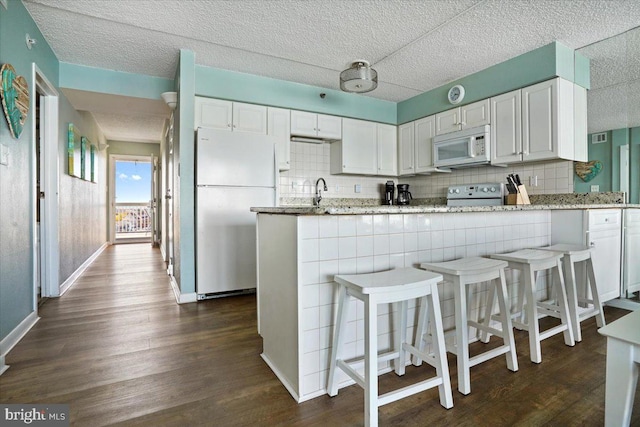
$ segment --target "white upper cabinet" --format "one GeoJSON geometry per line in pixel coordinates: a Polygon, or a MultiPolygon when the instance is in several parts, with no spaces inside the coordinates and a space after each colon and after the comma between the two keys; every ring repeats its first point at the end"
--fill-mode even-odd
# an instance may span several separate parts
{"type": "Polygon", "coordinates": [[[376,124],[377,132],[377,175],[393,176],[397,176],[398,161],[397,160],[397,130],[396,126],[383,124],[376,124]]]}
{"type": "Polygon", "coordinates": [[[342,119],[339,117],[299,111],[291,110],[291,135],[307,137],[315,137],[333,140],[339,140],[342,136],[342,119]]]}
{"type": "Polygon", "coordinates": [[[344,118],[342,125],[342,139],[331,143],[331,174],[347,174],[393,176],[397,176],[398,161],[397,156],[397,131],[395,126],[366,121],[344,118]]]}
{"type": "Polygon", "coordinates": [[[415,146],[415,122],[409,122],[398,127],[398,157],[399,161],[398,170],[398,175],[402,176],[415,174],[414,154],[415,146]]]}
{"type": "Polygon", "coordinates": [[[429,116],[400,126],[398,130],[399,176],[433,172],[433,137],[435,136],[436,120],[435,116],[429,116]]]}
{"type": "Polygon", "coordinates": [[[522,161],[522,136],[521,93],[520,89],[495,97],[491,98],[491,115],[492,119],[491,132],[491,161],[494,163],[509,163],[522,161]]]}
{"type": "Polygon", "coordinates": [[[415,121],[415,155],[414,159],[415,171],[417,173],[423,173],[430,172],[433,168],[433,138],[435,135],[435,116],[431,116],[415,121]]]}
{"type": "Polygon", "coordinates": [[[522,89],[522,160],[529,161],[552,159],[586,160],[586,100],[585,89],[566,80],[559,78],[551,80],[522,89]]]}
{"type": "Polygon", "coordinates": [[[361,120],[349,119],[344,118],[342,125],[342,139],[331,144],[331,174],[352,174],[377,175],[377,130],[376,123],[361,120]]]}
{"type": "Polygon", "coordinates": [[[525,161],[534,161],[554,159],[561,159],[585,161],[587,157],[586,108],[586,89],[560,78],[551,80],[491,98],[491,113],[492,121],[491,134],[492,164],[506,164],[525,161]]]}
{"type": "Polygon", "coordinates": [[[263,135],[267,134],[267,107],[258,105],[233,102],[233,118],[232,125],[233,131],[249,132],[263,135]]]}
{"type": "Polygon", "coordinates": [[[234,131],[248,132],[267,135],[267,108],[263,106],[233,102],[216,99],[200,97],[195,97],[195,129],[202,127],[234,131]]]}
{"type": "Polygon", "coordinates": [[[286,109],[268,107],[267,110],[268,135],[276,137],[278,141],[276,146],[279,169],[281,171],[290,169],[290,110],[286,109]]]}
{"type": "Polygon", "coordinates": [[[202,127],[227,130],[232,131],[232,125],[233,103],[230,101],[199,97],[195,97],[195,129],[202,127]]]}
{"type": "Polygon", "coordinates": [[[435,118],[436,128],[436,135],[441,135],[456,131],[475,127],[490,124],[490,116],[489,99],[485,99],[465,106],[459,107],[436,114],[435,118]]]}

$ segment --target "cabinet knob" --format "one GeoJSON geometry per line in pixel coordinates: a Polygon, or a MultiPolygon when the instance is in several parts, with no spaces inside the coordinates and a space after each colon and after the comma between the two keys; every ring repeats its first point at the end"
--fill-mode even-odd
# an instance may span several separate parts
{"type": "Polygon", "coordinates": [[[595,247],[595,242],[591,241],[593,242],[590,242],[589,246],[591,247],[595,247]]]}

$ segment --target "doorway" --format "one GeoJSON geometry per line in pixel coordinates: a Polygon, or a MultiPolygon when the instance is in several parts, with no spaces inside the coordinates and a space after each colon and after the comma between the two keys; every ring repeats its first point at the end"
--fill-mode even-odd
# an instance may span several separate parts
{"type": "Polygon", "coordinates": [[[126,155],[110,155],[111,193],[111,207],[110,224],[111,242],[115,244],[126,243],[153,243],[154,231],[154,204],[153,187],[154,161],[152,157],[126,155]]]}
{"type": "Polygon", "coordinates": [[[33,224],[33,307],[36,312],[40,298],[60,296],[59,283],[58,208],[58,92],[34,62],[32,67],[34,114],[32,133],[33,140],[32,151],[32,182],[33,208],[32,212],[33,224]]]}

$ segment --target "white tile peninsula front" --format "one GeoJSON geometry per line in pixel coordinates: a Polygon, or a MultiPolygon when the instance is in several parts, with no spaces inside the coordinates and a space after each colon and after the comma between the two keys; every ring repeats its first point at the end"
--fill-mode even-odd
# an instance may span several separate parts
{"type": "MultiPolygon", "coordinates": [[[[296,400],[301,402],[324,394],[327,380],[331,338],[334,321],[335,301],[333,275],[338,274],[366,273],[407,266],[417,267],[422,262],[435,262],[468,256],[479,256],[550,244],[550,210],[530,211],[353,215],[290,215],[258,213],[258,316],[259,332],[263,338],[263,358],[296,400]]],[[[355,357],[364,354],[364,311],[361,303],[353,300],[346,342],[349,354],[355,357]]],[[[381,307],[378,324],[380,349],[389,348],[392,336],[392,307],[381,307]]],[[[447,286],[439,285],[445,330],[454,328],[453,291],[447,286]]],[[[474,288],[470,300],[470,319],[477,320],[486,302],[486,282],[474,288]]],[[[517,295],[518,271],[506,271],[511,295],[517,295]]],[[[413,334],[415,315],[415,305],[409,312],[408,333],[413,334]]],[[[546,297],[546,281],[540,280],[538,284],[539,298],[546,297]]],[[[341,378],[341,386],[349,384],[350,380],[346,375],[341,378]]],[[[380,367],[382,371],[389,370],[389,364],[380,367]]],[[[470,330],[470,336],[475,336],[475,330],[470,330]]]]}

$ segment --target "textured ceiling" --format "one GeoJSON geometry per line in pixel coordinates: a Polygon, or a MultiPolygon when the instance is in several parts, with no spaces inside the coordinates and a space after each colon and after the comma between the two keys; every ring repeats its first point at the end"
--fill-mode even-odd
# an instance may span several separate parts
{"type": "MultiPolygon", "coordinates": [[[[640,3],[636,0],[483,0],[420,1],[360,0],[252,0],[218,1],[143,0],[131,1],[97,0],[24,0],[26,6],[59,59],[65,62],[169,78],[175,75],[179,48],[194,50],[197,64],[259,75],[338,90],[338,74],[354,59],[368,59],[379,73],[379,88],[365,95],[397,102],[483,69],[556,40],[574,49],[582,48],[640,25],[640,3]]],[[[99,123],[108,135],[111,131],[107,123],[99,123]]]]}

